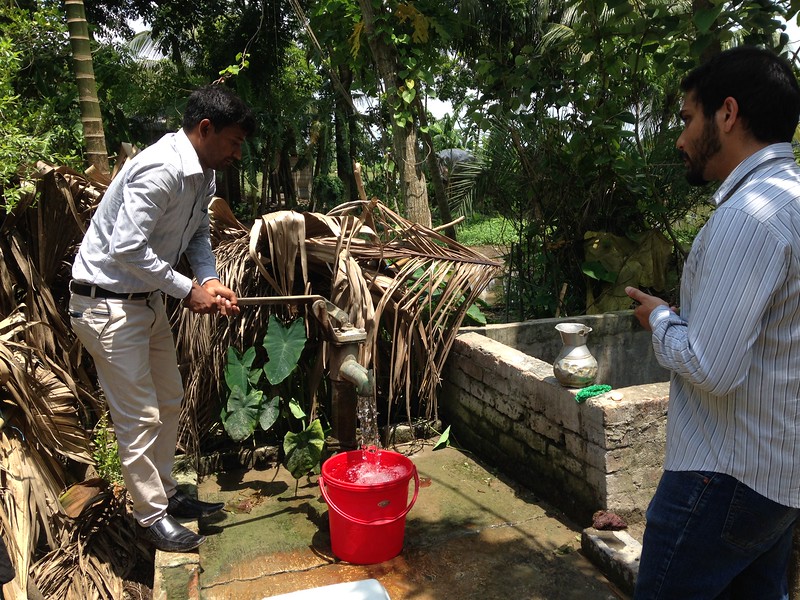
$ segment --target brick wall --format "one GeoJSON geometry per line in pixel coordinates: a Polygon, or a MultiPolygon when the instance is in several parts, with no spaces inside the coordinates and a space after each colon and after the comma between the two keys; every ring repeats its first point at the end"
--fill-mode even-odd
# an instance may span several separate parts
{"type": "Polygon", "coordinates": [[[473,331],[460,334],[456,339],[445,366],[440,399],[442,414],[456,444],[470,450],[514,479],[525,485],[581,523],[586,523],[597,509],[613,510],[632,523],[642,519],[661,473],[664,447],[668,382],[649,383],[615,389],[623,398],[615,401],[607,395],[592,398],[581,404],[575,401],[576,391],[562,387],[554,378],[551,364],[473,331]]]}

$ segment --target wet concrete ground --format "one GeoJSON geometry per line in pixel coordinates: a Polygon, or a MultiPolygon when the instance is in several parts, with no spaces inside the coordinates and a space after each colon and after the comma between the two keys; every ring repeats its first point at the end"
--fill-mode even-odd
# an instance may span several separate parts
{"type": "Polygon", "coordinates": [[[331,551],[327,506],[322,499],[316,476],[295,481],[283,467],[214,474],[198,484],[197,495],[201,500],[226,502],[224,513],[199,521],[199,530],[209,537],[195,556],[200,568],[191,568],[191,555],[172,555],[178,562],[169,569],[162,560],[160,590],[155,590],[155,599],[260,600],[269,596],[336,583],[373,578],[381,582],[393,600],[511,600],[601,600],[628,599],[580,552],[582,524],[571,523],[558,511],[475,460],[468,454],[449,447],[435,452],[431,444],[396,448],[416,465],[421,482],[418,499],[406,518],[404,548],[397,557],[376,565],[354,565],[338,560],[331,551]]]}

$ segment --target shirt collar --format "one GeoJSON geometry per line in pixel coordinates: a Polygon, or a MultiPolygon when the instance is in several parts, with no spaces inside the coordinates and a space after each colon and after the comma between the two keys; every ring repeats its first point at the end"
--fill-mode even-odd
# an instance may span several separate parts
{"type": "Polygon", "coordinates": [[[196,175],[200,174],[207,176],[207,170],[204,170],[200,162],[197,152],[182,127],[175,133],[175,144],[184,166],[184,173],[187,175],[196,175]]]}
{"type": "Polygon", "coordinates": [[[745,177],[749,176],[759,165],[767,161],[782,158],[786,158],[794,162],[794,157],[791,144],[787,142],[780,142],[768,146],[750,155],[737,166],[722,183],[712,197],[714,203],[718,207],[729,194],[729,191],[735,189],[745,177]]]}

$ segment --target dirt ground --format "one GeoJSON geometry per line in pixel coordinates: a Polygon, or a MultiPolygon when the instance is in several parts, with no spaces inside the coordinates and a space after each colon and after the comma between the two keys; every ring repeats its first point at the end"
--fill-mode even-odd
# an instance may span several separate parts
{"type": "MultiPolygon", "coordinates": [[[[417,500],[406,517],[404,546],[399,555],[375,565],[356,565],[341,560],[332,553],[327,504],[322,499],[317,478],[293,480],[283,467],[213,475],[198,485],[198,495],[204,500],[226,502],[226,512],[216,519],[200,520],[200,531],[210,537],[200,549],[199,596],[205,599],[259,600],[272,595],[349,581],[374,578],[381,582],[393,600],[505,600],[512,598],[535,600],[614,600],[627,598],[580,552],[580,534],[585,524],[572,523],[559,511],[463,452],[452,448],[435,451],[428,445],[402,449],[415,465],[420,481],[417,500]]],[[[386,534],[376,529],[377,537],[386,534]]]]}

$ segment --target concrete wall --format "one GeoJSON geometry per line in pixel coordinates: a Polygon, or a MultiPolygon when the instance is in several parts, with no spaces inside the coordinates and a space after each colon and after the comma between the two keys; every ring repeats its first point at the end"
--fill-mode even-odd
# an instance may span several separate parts
{"type": "Polygon", "coordinates": [[[544,319],[515,323],[461,328],[462,333],[476,332],[552,365],[562,347],[561,337],[555,329],[556,325],[563,322],[577,322],[590,326],[592,330],[588,337],[587,346],[598,362],[598,374],[597,383],[605,383],[616,388],[648,383],[669,381],[669,373],[657,363],[651,346],[651,334],[642,328],[633,315],[632,310],[596,315],[586,315],[570,318],[544,319]]]}
{"type": "Polygon", "coordinates": [[[587,316],[571,319],[550,319],[512,325],[466,328],[456,339],[445,366],[440,402],[443,416],[455,441],[522,483],[584,524],[598,508],[614,511],[632,523],[641,520],[660,476],[663,459],[668,391],[665,371],[654,362],[647,332],[639,329],[630,311],[608,315],[587,316]],[[553,361],[562,344],[554,325],[569,320],[591,325],[588,347],[598,360],[599,374],[597,383],[609,383],[622,398],[614,401],[608,393],[579,404],[574,400],[577,391],[562,387],[553,376],[552,364],[508,345],[512,344],[553,361]]]}

